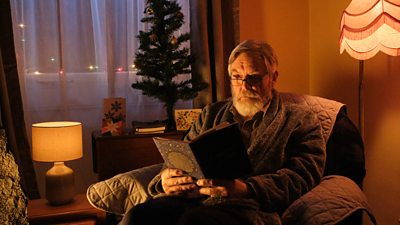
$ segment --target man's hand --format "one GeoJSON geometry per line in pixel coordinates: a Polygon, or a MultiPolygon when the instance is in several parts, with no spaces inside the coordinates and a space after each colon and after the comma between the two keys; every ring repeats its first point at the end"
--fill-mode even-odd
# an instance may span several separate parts
{"type": "Polygon", "coordinates": [[[162,171],[161,175],[161,179],[162,185],[164,192],[168,195],[181,195],[186,194],[196,189],[197,187],[193,178],[193,177],[187,175],[184,171],[177,169],[173,169],[167,168],[162,171]]]}
{"type": "Polygon", "coordinates": [[[195,183],[198,185],[200,194],[211,196],[213,197],[218,196],[224,197],[241,198],[249,197],[250,196],[250,192],[245,182],[239,179],[232,180],[214,179],[200,179],[195,183]]]}

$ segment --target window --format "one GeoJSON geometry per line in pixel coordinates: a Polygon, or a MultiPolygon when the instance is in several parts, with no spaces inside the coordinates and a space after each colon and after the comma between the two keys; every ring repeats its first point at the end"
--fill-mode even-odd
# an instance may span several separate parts
{"type": "MultiPolygon", "coordinates": [[[[131,88],[131,84],[137,79],[133,63],[136,50],[138,45],[136,36],[140,30],[146,29],[146,24],[140,22],[146,7],[146,0],[47,0],[11,0],[15,44],[28,134],[32,123],[36,122],[66,120],[79,121],[83,123],[84,131],[84,157],[79,164],[82,168],[78,174],[82,175],[80,182],[92,183],[94,176],[89,169],[84,167],[91,164],[90,139],[91,130],[100,129],[103,115],[103,99],[110,97],[121,97],[126,98],[127,106],[126,126],[131,128],[130,121],[135,120],[149,121],[167,118],[162,104],[158,100],[141,95],[141,91],[131,88]]],[[[179,32],[189,32],[189,0],[179,0],[186,22],[179,32]]],[[[177,103],[177,108],[191,108],[191,101],[177,103]]]]}

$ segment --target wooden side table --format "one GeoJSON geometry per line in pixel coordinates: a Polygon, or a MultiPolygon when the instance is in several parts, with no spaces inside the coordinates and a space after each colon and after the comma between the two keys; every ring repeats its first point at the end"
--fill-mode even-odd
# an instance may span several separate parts
{"type": "Polygon", "coordinates": [[[74,197],[74,201],[68,204],[56,206],[49,205],[46,199],[37,199],[28,201],[28,218],[31,225],[88,225],[99,225],[104,223],[106,215],[106,212],[96,209],[91,206],[84,194],[79,194],[74,197]]]}
{"type": "Polygon", "coordinates": [[[102,136],[100,131],[94,131],[92,134],[92,142],[93,168],[94,172],[98,174],[99,181],[101,181],[112,177],[117,174],[143,167],[163,162],[163,160],[154,143],[152,138],[156,136],[172,139],[181,139],[185,132],[177,132],[179,131],[156,134],[128,134],[120,136],[102,136]]]}

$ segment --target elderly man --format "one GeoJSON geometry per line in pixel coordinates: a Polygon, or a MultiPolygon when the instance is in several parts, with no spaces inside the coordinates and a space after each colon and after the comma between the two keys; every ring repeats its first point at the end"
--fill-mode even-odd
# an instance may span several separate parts
{"type": "Polygon", "coordinates": [[[202,179],[196,180],[180,170],[172,168],[167,168],[154,178],[150,185],[149,189],[156,198],[135,207],[123,218],[121,224],[217,224],[221,225],[250,224],[280,224],[279,215],[294,201],[318,184],[322,175],[325,162],[325,149],[320,126],[314,114],[307,109],[294,104],[290,105],[283,104],[278,93],[274,88],[278,75],[277,67],[278,63],[277,58],[272,48],[266,43],[248,40],[239,44],[232,52],[230,56],[228,69],[231,83],[232,98],[208,105],[204,108],[199,118],[191,128],[185,139],[190,140],[207,130],[224,122],[236,122],[240,124],[241,131],[254,172],[245,178],[230,180],[202,179]]]}

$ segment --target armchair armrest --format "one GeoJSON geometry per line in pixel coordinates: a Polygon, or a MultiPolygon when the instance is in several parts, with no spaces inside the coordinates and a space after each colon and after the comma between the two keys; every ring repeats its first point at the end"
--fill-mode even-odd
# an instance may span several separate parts
{"type": "Polygon", "coordinates": [[[155,175],[159,173],[162,167],[162,164],[156,164],[151,166],[141,168],[117,175],[111,178],[91,185],[87,190],[87,199],[93,207],[118,215],[122,215],[135,205],[145,202],[151,197],[147,191],[148,184],[155,175]]]}
{"type": "Polygon", "coordinates": [[[338,224],[343,221],[357,211],[361,210],[367,212],[372,222],[376,225],[376,221],[368,204],[365,195],[355,182],[345,176],[331,175],[323,178],[321,183],[290,205],[282,215],[282,224],[302,225],[338,224]]]}

